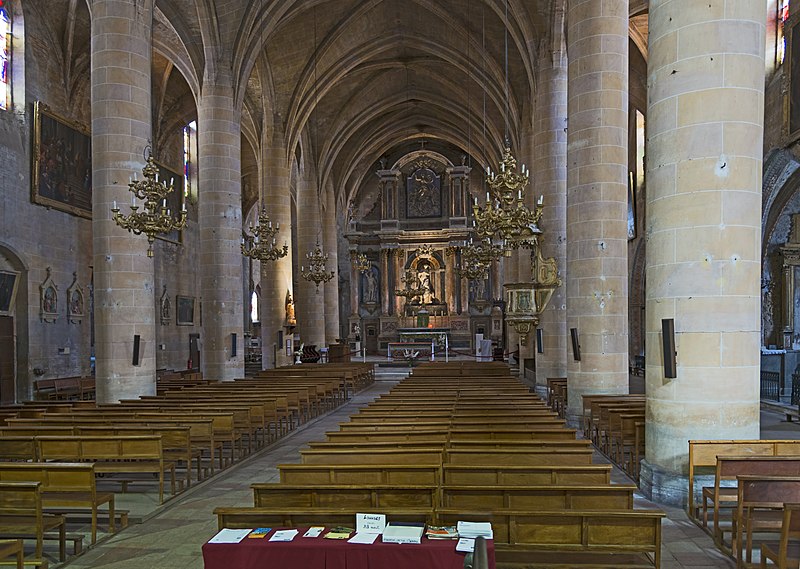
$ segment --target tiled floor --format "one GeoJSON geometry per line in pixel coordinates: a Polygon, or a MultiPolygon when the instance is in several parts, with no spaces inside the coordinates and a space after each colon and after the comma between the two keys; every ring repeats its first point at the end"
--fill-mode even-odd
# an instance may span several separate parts
{"type": "MultiPolygon", "coordinates": [[[[277,464],[299,461],[299,450],[308,441],[324,439],[324,433],[335,428],[359,407],[390,388],[397,376],[383,376],[372,386],[332,413],[304,426],[279,442],[206,482],[197,485],[160,508],[156,508],[149,494],[127,494],[118,503],[118,507],[130,509],[132,517],[142,517],[143,523],[135,524],[114,536],[107,538],[84,554],[62,565],[74,569],[93,568],[116,569],[199,569],[203,567],[201,547],[217,530],[213,509],[218,506],[252,505],[252,495],[249,485],[255,481],[268,482],[277,480],[277,464]]],[[[661,507],[668,513],[663,525],[662,569],[693,568],[731,568],[736,565],[716,549],[710,537],[689,520],[683,510],[661,507]]],[[[782,422],[783,417],[776,412],[762,411],[762,437],[767,438],[800,438],[800,425],[782,422]]],[[[653,506],[641,497],[637,497],[637,507],[653,506]]],[[[625,476],[618,472],[616,478],[623,481],[625,476]]]]}

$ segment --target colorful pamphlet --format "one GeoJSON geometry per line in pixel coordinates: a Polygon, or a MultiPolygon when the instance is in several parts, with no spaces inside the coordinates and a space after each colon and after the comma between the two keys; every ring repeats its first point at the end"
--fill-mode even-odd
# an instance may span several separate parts
{"type": "Polygon", "coordinates": [[[271,528],[256,528],[248,534],[247,538],[264,538],[271,530],[271,528]]]}
{"type": "Polygon", "coordinates": [[[459,537],[456,526],[428,526],[425,534],[428,539],[457,539],[459,537]]]}
{"type": "Polygon", "coordinates": [[[329,532],[324,535],[324,538],[331,539],[349,539],[351,535],[355,530],[353,528],[341,527],[333,527],[329,532]]]}

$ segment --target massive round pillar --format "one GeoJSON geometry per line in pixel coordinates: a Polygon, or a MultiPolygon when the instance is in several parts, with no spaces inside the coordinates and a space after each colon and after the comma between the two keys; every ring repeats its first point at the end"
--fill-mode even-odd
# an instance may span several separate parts
{"type": "Polygon", "coordinates": [[[200,244],[198,272],[202,297],[202,337],[201,368],[206,379],[231,380],[244,375],[243,297],[242,293],[243,267],[240,243],[242,234],[241,185],[240,113],[236,109],[234,91],[229,79],[217,74],[217,84],[207,80],[198,101],[198,155],[200,187],[199,200],[199,230],[200,244]]]}
{"type": "Polygon", "coordinates": [[[765,19],[764,6],[756,2],[697,2],[693,0],[651,0],[648,84],[647,145],[646,383],[647,405],[646,434],[647,455],[642,470],[642,489],[662,502],[686,503],[687,493],[688,439],[744,439],[759,438],[760,276],[761,190],[763,148],[765,19]],[[674,319],[678,377],[664,377],[661,319],[674,319]]]}
{"type": "MultiPolygon", "coordinates": [[[[307,254],[315,251],[317,244],[323,251],[322,229],[320,213],[320,203],[315,174],[309,171],[311,167],[307,161],[305,170],[298,181],[297,193],[298,209],[297,219],[303,221],[297,226],[298,264],[306,271],[310,270],[307,254]]],[[[325,327],[324,292],[326,283],[322,282],[318,286],[298,275],[295,301],[298,320],[298,331],[302,342],[319,348],[325,345],[325,327]]],[[[330,257],[326,263],[327,272],[332,269],[330,257]]]]}
{"type": "MultiPolygon", "coordinates": [[[[566,240],[567,132],[567,59],[565,41],[563,32],[564,14],[557,14],[551,36],[542,47],[539,62],[539,78],[536,97],[534,156],[535,188],[543,198],[543,214],[540,227],[545,232],[540,244],[543,258],[555,258],[562,281],[566,282],[566,240]]],[[[542,331],[542,353],[536,354],[536,379],[538,385],[545,385],[547,377],[566,377],[567,367],[566,285],[562,284],[555,291],[540,319],[539,327],[542,331]]]]}
{"type": "Polygon", "coordinates": [[[127,184],[134,173],[141,180],[145,149],[151,137],[151,45],[153,0],[92,0],[91,5],[91,58],[93,261],[97,402],[108,403],[155,393],[155,304],[153,259],[147,257],[148,242],[144,236],[136,236],[118,227],[112,218],[113,202],[118,202],[122,213],[128,215],[131,195],[127,184]],[[134,341],[138,337],[138,360],[134,356],[134,341]]]}
{"type": "Polygon", "coordinates": [[[626,393],[628,389],[628,361],[627,318],[628,314],[627,237],[628,103],[628,0],[570,0],[567,16],[568,88],[567,191],[567,261],[566,265],[567,327],[577,329],[581,351],[581,362],[568,357],[569,419],[573,421],[582,414],[582,395],[590,393],[626,393]]]}

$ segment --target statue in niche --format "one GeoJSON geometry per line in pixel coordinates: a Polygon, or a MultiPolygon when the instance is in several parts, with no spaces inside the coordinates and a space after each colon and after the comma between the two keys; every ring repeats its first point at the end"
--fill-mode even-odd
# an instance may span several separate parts
{"type": "Polygon", "coordinates": [[[295,309],[293,299],[291,293],[287,290],[285,301],[285,326],[292,327],[296,326],[296,322],[295,309]]]}
{"type": "Polygon", "coordinates": [[[54,287],[51,286],[46,289],[44,293],[43,306],[43,311],[49,313],[53,313],[57,312],[57,296],[54,287]]]}
{"type": "Polygon", "coordinates": [[[434,300],[434,289],[431,280],[431,265],[427,263],[421,263],[417,272],[418,289],[423,291],[421,298],[422,304],[431,304],[434,300]]]}
{"type": "MultiPolygon", "coordinates": [[[[40,299],[41,319],[45,322],[56,322],[58,315],[58,293],[57,286],[53,280],[51,274],[51,268],[47,266],[46,271],[47,276],[44,282],[40,286],[40,299]]],[[[66,301],[69,302],[69,294],[66,301]]]]}
{"type": "Polygon", "coordinates": [[[167,293],[167,286],[166,283],[163,287],[163,293],[160,302],[161,324],[164,325],[168,325],[171,319],[171,302],[167,293]]]}
{"type": "Polygon", "coordinates": [[[365,303],[378,303],[378,285],[377,278],[375,274],[375,269],[373,267],[364,274],[365,282],[363,298],[365,303]]]}
{"type": "Polygon", "coordinates": [[[77,281],[77,272],[73,272],[73,280],[67,291],[68,313],[69,322],[74,323],[80,323],[82,318],[84,315],[84,294],[82,288],[77,281]]]}

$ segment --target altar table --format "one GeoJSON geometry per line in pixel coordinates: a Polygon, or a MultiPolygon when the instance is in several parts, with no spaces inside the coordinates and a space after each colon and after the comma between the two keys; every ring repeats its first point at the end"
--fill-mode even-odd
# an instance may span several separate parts
{"type": "MultiPolygon", "coordinates": [[[[421,544],[384,544],[379,537],[374,544],[352,544],[344,540],[302,537],[307,528],[299,528],[299,534],[290,542],[269,542],[274,530],[262,539],[246,538],[239,543],[229,544],[205,544],[202,549],[205,569],[463,569],[465,554],[454,550],[457,540],[429,540],[423,536],[421,544]]],[[[495,569],[493,541],[487,539],[487,550],[490,569],[495,569]]]]}

